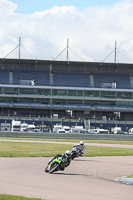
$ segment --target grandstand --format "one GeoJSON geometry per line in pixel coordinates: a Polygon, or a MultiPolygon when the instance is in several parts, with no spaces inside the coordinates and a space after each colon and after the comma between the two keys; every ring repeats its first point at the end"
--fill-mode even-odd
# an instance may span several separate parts
{"type": "Polygon", "coordinates": [[[76,119],[80,118],[97,119],[103,119],[103,117],[112,120],[116,119],[123,120],[133,120],[133,64],[115,63],[88,62],[62,61],[38,60],[13,59],[0,59],[0,116],[23,116],[46,117],[50,118],[53,114],[57,114],[61,118],[71,118],[76,119]]]}

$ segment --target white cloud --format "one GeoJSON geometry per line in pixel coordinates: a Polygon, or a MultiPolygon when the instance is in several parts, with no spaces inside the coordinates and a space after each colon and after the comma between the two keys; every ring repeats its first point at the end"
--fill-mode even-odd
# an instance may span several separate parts
{"type": "MultiPolygon", "coordinates": [[[[89,7],[83,10],[79,10],[71,5],[70,7],[66,6],[60,7],[56,6],[51,9],[40,12],[36,12],[32,14],[28,15],[20,14],[16,14],[15,12],[17,5],[7,0],[0,0],[0,17],[1,21],[0,32],[0,57],[4,57],[13,49],[18,45],[18,40],[21,35],[21,45],[28,51],[25,51],[22,47],[21,56],[23,58],[32,58],[29,54],[33,55],[34,58],[41,59],[54,59],[67,45],[67,38],[69,38],[69,46],[76,54],[69,50],[70,60],[80,60],[76,53],[82,58],[87,61],[91,60],[96,61],[101,61],[114,49],[115,41],[117,41],[118,49],[129,58],[133,62],[132,56],[133,52],[133,28],[132,24],[133,18],[133,2],[130,0],[121,1],[117,3],[112,7],[89,7]],[[30,54],[26,52],[30,52],[30,54]]],[[[119,57],[119,62],[129,62],[122,54],[119,57]]],[[[18,57],[18,49],[8,56],[11,57],[18,57]]],[[[66,60],[66,51],[57,59],[66,60]]],[[[113,61],[112,56],[106,61],[113,61]]]]}
{"type": "Polygon", "coordinates": [[[10,1],[5,0],[1,0],[0,3],[0,18],[5,18],[3,17],[7,18],[5,17],[12,15],[16,9],[17,7],[18,6],[10,1]]]}

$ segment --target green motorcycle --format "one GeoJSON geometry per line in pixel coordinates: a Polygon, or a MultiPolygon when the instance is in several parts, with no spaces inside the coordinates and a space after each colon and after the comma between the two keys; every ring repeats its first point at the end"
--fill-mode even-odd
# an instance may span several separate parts
{"type": "Polygon", "coordinates": [[[45,168],[45,172],[47,173],[51,173],[50,174],[56,171],[60,170],[64,170],[64,162],[62,158],[63,157],[58,157],[56,158],[55,158],[49,161],[47,167],[45,168]]]}

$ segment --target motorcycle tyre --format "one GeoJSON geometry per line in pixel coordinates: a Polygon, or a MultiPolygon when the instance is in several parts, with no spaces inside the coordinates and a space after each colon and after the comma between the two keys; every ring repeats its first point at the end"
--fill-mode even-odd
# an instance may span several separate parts
{"type": "Polygon", "coordinates": [[[54,172],[55,171],[59,171],[57,169],[59,165],[59,163],[55,162],[55,164],[54,162],[52,166],[49,170],[49,172],[50,174],[54,172]]]}
{"type": "Polygon", "coordinates": [[[48,171],[49,173],[48,166],[45,168],[45,172],[48,173],[48,171]]]}
{"type": "Polygon", "coordinates": [[[73,161],[74,159],[74,158],[78,157],[78,155],[74,153],[73,153],[71,157],[72,159],[73,161]]]}

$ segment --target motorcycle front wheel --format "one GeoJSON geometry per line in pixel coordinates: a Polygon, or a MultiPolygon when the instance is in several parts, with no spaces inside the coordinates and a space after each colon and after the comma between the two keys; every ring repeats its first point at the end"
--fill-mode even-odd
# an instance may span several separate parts
{"type": "Polygon", "coordinates": [[[49,170],[49,173],[53,173],[55,170],[56,172],[59,165],[59,163],[55,162],[53,163],[52,164],[49,170]]]}
{"type": "Polygon", "coordinates": [[[72,160],[77,157],[78,157],[76,153],[73,153],[71,156],[72,160]]]}
{"type": "Polygon", "coordinates": [[[45,168],[45,172],[48,173],[48,171],[49,173],[48,166],[45,168]]]}

